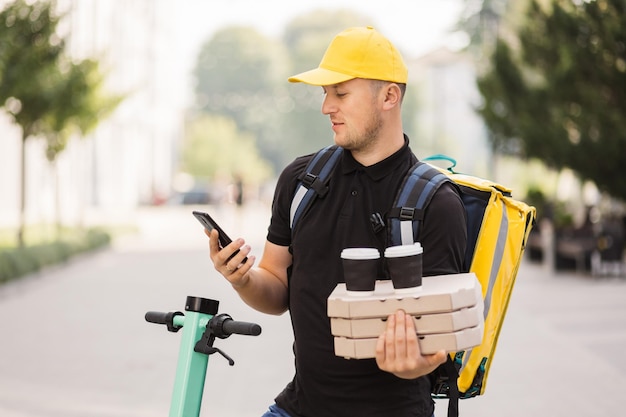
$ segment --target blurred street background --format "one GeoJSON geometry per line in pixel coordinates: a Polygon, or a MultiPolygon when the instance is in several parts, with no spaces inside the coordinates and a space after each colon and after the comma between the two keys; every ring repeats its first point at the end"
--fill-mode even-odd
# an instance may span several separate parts
{"type": "MultiPolygon", "coordinates": [[[[168,333],[164,327],[144,322],[145,311],[182,311],[187,294],[220,300],[220,312],[231,314],[234,319],[260,323],[264,331],[257,337],[233,336],[215,343],[237,362],[230,368],[222,357],[214,355],[209,361],[202,416],[259,417],[292,376],[291,330],[288,315],[278,317],[262,315],[244,305],[211,267],[205,235],[186,207],[142,209],[138,217],[140,233],[121,239],[112,247],[0,287],[1,345],[0,366],[0,414],[4,417],[156,417],[168,414],[181,333],[168,333]]],[[[484,396],[460,402],[461,415],[468,417],[524,417],[538,415],[570,417],[596,415],[623,415],[623,405],[620,394],[626,381],[626,364],[620,358],[626,347],[626,279],[598,278],[571,272],[552,274],[543,265],[525,260],[521,267],[484,396]]],[[[256,254],[260,254],[268,219],[268,206],[251,204],[241,210],[206,207],[232,236],[245,236],[256,254]]],[[[447,402],[438,400],[437,417],[445,416],[447,402]]]]}
{"type": "MultiPolygon", "coordinates": [[[[221,310],[239,320],[260,322],[264,333],[258,338],[230,338],[219,345],[237,361],[231,369],[221,357],[211,358],[203,416],[259,416],[292,375],[290,318],[261,316],[244,305],[212,269],[201,228],[190,212],[196,207],[210,211],[232,236],[245,236],[259,256],[263,246],[275,181],[284,166],[298,156],[315,151],[333,141],[327,118],[321,115],[322,89],[286,83],[287,76],[316,66],[333,35],[350,26],[373,25],[401,49],[409,70],[409,83],[403,103],[403,125],[418,158],[442,153],[456,159],[455,171],[486,178],[511,188],[513,197],[536,207],[538,216],[529,241],[484,397],[461,402],[465,417],[623,415],[619,391],[625,384],[626,367],[620,357],[626,346],[625,182],[622,173],[626,160],[626,13],[623,0],[385,0],[318,0],[311,2],[232,0],[228,2],[145,0],[0,0],[0,315],[0,417],[145,416],[167,415],[180,336],[143,320],[146,310],[181,311],[188,294],[221,300],[221,310]]],[[[445,402],[439,403],[437,417],[445,416],[445,402]]]]}

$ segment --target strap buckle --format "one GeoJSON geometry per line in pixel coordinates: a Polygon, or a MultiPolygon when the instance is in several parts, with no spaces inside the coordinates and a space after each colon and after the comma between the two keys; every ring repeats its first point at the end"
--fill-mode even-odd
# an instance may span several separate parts
{"type": "Polygon", "coordinates": [[[312,189],[316,192],[319,197],[324,197],[327,193],[330,187],[325,186],[318,176],[314,174],[307,172],[303,177],[301,181],[306,188],[312,189]]]}
{"type": "Polygon", "coordinates": [[[400,210],[399,216],[398,216],[401,221],[412,221],[414,218],[415,213],[416,209],[411,207],[401,207],[400,210]]]}

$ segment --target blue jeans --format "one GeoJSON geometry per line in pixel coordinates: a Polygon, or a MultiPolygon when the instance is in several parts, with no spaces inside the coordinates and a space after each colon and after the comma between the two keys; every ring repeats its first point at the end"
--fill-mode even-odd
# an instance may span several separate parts
{"type": "MultiPolygon", "coordinates": [[[[279,407],[275,404],[274,404],[269,407],[269,410],[261,417],[290,417],[290,416],[286,411],[279,407]]],[[[435,416],[434,412],[432,417],[436,417],[435,416]]]]}
{"type": "Polygon", "coordinates": [[[274,404],[272,405],[271,405],[266,413],[261,416],[263,417],[291,417],[286,411],[279,407],[275,404],[274,404]]]}

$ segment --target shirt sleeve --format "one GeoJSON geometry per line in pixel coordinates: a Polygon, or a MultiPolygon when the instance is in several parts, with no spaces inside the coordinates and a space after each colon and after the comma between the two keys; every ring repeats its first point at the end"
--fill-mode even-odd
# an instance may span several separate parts
{"type": "Polygon", "coordinates": [[[456,187],[449,183],[444,183],[435,194],[425,210],[420,242],[423,248],[423,272],[424,276],[442,275],[463,272],[463,266],[467,241],[466,214],[463,203],[456,187]]]}

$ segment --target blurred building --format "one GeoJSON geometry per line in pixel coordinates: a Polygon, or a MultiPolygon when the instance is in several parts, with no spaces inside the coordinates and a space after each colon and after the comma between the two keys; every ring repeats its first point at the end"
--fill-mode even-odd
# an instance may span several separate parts
{"type": "Polygon", "coordinates": [[[476,85],[476,74],[475,65],[471,57],[461,52],[454,52],[446,48],[441,48],[432,51],[408,63],[410,78],[410,88],[415,89],[418,96],[418,102],[416,118],[417,137],[412,138],[412,146],[420,159],[435,154],[444,154],[456,160],[458,172],[493,178],[493,161],[487,138],[486,128],[481,118],[476,112],[481,98],[476,85]]]}
{"type": "MultiPolygon", "coordinates": [[[[101,62],[101,70],[107,74],[107,90],[127,97],[113,114],[101,122],[96,131],[84,138],[73,138],[68,147],[59,157],[57,169],[53,171],[45,157],[43,139],[29,138],[26,153],[26,202],[27,222],[51,222],[56,215],[55,201],[59,202],[63,221],[70,224],[85,222],[95,211],[101,218],[123,216],[139,205],[159,202],[170,192],[176,144],[182,134],[184,97],[187,75],[179,55],[175,16],[179,5],[163,0],[57,0],[58,11],[66,14],[59,26],[60,34],[67,39],[68,53],[76,59],[93,58],[101,62]]],[[[0,129],[2,140],[0,153],[0,226],[16,224],[18,218],[19,196],[19,163],[21,132],[19,126],[13,125],[9,117],[0,110],[0,129]]],[[[8,2],[0,0],[0,8],[8,2]]]]}

